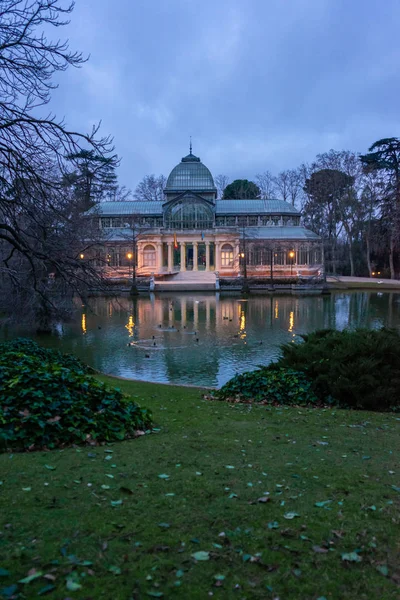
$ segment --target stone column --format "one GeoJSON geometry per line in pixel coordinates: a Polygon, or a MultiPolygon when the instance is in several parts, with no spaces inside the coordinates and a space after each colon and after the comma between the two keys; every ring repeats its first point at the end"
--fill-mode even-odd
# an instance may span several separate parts
{"type": "Polygon", "coordinates": [[[136,246],[136,252],[137,256],[136,258],[134,255],[132,260],[135,261],[137,257],[137,271],[138,269],[138,271],[142,269],[143,265],[143,247],[141,243],[137,243],[136,246]]]}
{"type": "Polygon", "coordinates": [[[199,242],[195,241],[193,243],[193,271],[197,271],[198,269],[198,243],[199,242]]]}
{"type": "Polygon", "coordinates": [[[163,245],[161,242],[157,242],[157,254],[156,269],[159,271],[157,272],[161,272],[163,268],[163,245]]]}
{"type": "MultiPolygon", "coordinates": [[[[240,241],[238,238],[236,241],[235,239],[234,262],[234,268],[237,269],[237,272],[240,273],[241,260],[240,255],[240,241]]],[[[246,256],[244,260],[248,260],[246,256]]]]}
{"type": "Polygon", "coordinates": [[[172,271],[173,267],[173,242],[168,242],[168,271],[172,271]]]}
{"type": "Polygon", "coordinates": [[[221,242],[215,242],[215,269],[216,271],[220,271],[221,266],[220,263],[220,248],[221,242]]]}
{"type": "Polygon", "coordinates": [[[181,242],[180,251],[181,262],[180,269],[182,271],[186,271],[186,244],[185,242],[181,242]]]}
{"type": "Polygon", "coordinates": [[[210,271],[210,242],[206,242],[206,256],[205,254],[206,261],[205,271],[210,271]]]}

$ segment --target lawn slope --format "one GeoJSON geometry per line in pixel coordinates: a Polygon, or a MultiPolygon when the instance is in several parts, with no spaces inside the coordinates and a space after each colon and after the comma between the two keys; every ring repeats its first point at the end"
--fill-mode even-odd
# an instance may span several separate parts
{"type": "Polygon", "coordinates": [[[108,377],[99,378],[117,386],[153,412],[157,430],[151,435],[108,446],[26,454],[0,455],[0,596],[26,598],[36,597],[120,600],[151,598],[202,599],[212,595],[219,598],[341,599],[396,599],[400,593],[399,541],[400,475],[400,424],[399,415],[331,410],[286,409],[232,405],[204,400],[200,390],[116,380],[108,377]],[[29,575],[41,574],[28,583],[18,583],[29,575]]]}

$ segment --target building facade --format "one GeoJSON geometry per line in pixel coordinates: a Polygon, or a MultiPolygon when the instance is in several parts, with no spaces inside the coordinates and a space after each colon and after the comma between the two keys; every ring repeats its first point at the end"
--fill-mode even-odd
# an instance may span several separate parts
{"type": "Polygon", "coordinates": [[[314,233],[302,225],[300,212],[290,204],[281,200],[271,199],[229,200],[217,199],[217,191],[210,170],[190,151],[170,173],[165,189],[165,202],[145,201],[104,202],[91,211],[92,217],[98,220],[103,235],[104,243],[97,256],[99,264],[106,264],[111,272],[121,273],[132,268],[134,260],[137,275],[160,277],[188,271],[218,272],[220,277],[236,277],[246,272],[247,276],[270,276],[272,270],[274,278],[296,276],[320,276],[323,272],[323,255],[321,239],[314,233]]]}

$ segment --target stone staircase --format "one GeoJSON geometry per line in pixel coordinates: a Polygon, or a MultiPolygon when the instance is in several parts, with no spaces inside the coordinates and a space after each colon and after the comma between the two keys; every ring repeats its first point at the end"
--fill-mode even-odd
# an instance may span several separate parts
{"type": "Polygon", "coordinates": [[[216,277],[214,272],[198,271],[181,271],[162,280],[155,280],[155,291],[215,291],[216,287],[216,277]]]}

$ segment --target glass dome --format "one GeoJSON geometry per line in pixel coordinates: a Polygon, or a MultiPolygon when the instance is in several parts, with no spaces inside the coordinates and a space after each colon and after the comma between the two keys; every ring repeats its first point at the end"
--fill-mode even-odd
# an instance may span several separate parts
{"type": "Polygon", "coordinates": [[[168,178],[165,191],[216,191],[215,185],[211,173],[207,167],[199,159],[191,153],[183,158],[180,164],[177,165],[171,172],[168,178]]]}

